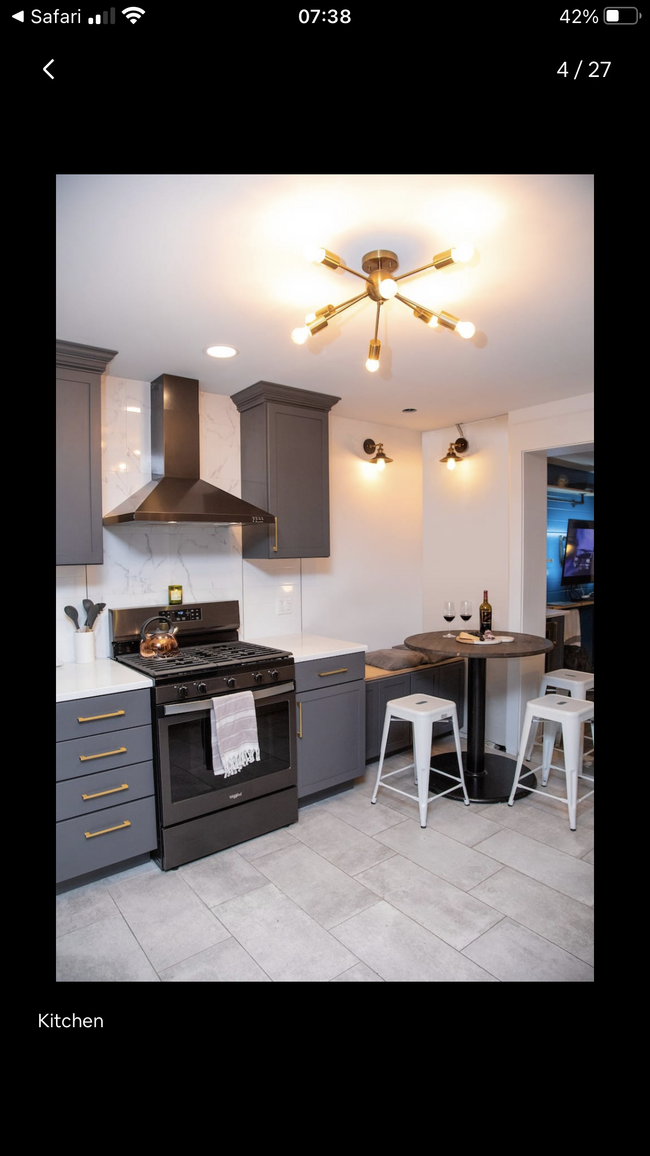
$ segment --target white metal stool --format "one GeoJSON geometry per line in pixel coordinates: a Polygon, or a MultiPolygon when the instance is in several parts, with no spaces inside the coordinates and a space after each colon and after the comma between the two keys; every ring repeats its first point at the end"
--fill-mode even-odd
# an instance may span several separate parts
{"type": "Polygon", "coordinates": [[[424,694],[414,694],[388,701],[386,707],[377,778],[371,802],[376,803],[379,786],[419,802],[420,826],[425,829],[427,823],[427,809],[430,802],[457,789],[458,784],[462,785],[465,805],[470,806],[465,783],[456,707],[453,701],[424,694]],[[381,776],[390,725],[394,718],[412,723],[414,758],[414,763],[381,776]],[[459,778],[431,766],[432,724],[443,719],[452,721],[456,751],[459,767],[459,778]],[[418,791],[416,795],[387,784],[385,779],[412,768],[418,791]],[[447,790],[429,795],[429,775],[431,768],[453,781],[453,785],[447,790]]]}
{"type": "Polygon", "coordinates": [[[593,794],[593,789],[577,798],[577,782],[579,777],[593,782],[594,778],[581,772],[584,723],[594,719],[594,703],[571,696],[556,694],[548,694],[527,703],[513,784],[508,802],[509,807],[513,805],[516,790],[521,781],[541,768],[542,772],[542,786],[546,786],[551,769],[564,771],[566,779],[566,798],[522,784],[527,790],[560,800],[568,806],[570,829],[576,830],[576,816],[577,804],[593,794]],[[540,720],[544,723],[542,764],[521,774],[523,761],[530,733],[540,720]],[[557,766],[551,762],[556,733],[560,725],[562,729],[564,753],[564,768],[557,766]]]}
{"type": "MultiPolygon", "coordinates": [[[[542,678],[539,692],[540,696],[546,695],[549,687],[581,699],[586,699],[586,692],[594,689],[594,675],[586,672],[564,668],[545,672],[542,678]]],[[[531,729],[531,731],[525,757],[526,761],[530,760],[535,743],[537,727],[531,729]]],[[[592,721],[591,726],[592,742],[595,746],[594,725],[592,721]]],[[[594,752],[593,745],[590,751],[584,752],[585,756],[594,752]]]]}

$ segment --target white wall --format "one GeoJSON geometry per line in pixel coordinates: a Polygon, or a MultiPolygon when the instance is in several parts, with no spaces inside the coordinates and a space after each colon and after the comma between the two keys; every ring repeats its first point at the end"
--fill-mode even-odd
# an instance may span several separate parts
{"type": "MultiPolygon", "coordinates": [[[[501,631],[513,627],[509,619],[508,580],[508,421],[506,415],[461,426],[469,445],[463,461],[452,472],[440,463],[450,444],[460,436],[455,426],[425,433],[422,439],[423,480],[423,630],[428,631],[447,629],[442,614],[443,600],[455,601],[458,615],[460,600],[469,599],[473,602],[473,618],[466,625],[457,618],[452,628],[478,627],[478,608],[486,588],[493,611],[493,626],[501,631]]],[[[486,720],[486,741],[505,744],[505,697],[506,663],[491,661],[487,663],[486,720]]]]}
{"type": "MultiPolygon", "coordinates": [[[[241,551],[241,528],[204,525],[127,525],[103,528],[104,560],[101,566],[62,566],[56,568],[57,662],[73,662],[73,626],[62,610],[69,603],[81,610],[85,596],[110,608],[132,606],[159,607],[167,604],[167,585],[181,582],[185,602],[236,600],[240,603],[241,637],[252,638],[309,631],[380,646],[399,641],[421,627],[421,495],[419,434],[331,417],[331,559],[321,560],[291,560],[243,561],[241,551]],[[386,452],[396,460],[380,475],[370,464],[361,444],[368,435],[386,442],[386,452]]],[[[102,381],[102,481],[104,514],[150,480],[150,383],[107,376],[102,381]]],[[[240,417],[230,398],[200,391],[200,477],[240,496],[240,417]]],[[[95,627],[97,657],[110,657],[108,612],[102,613],[95,627]]]]}
{"type": "MultiPolygon", "coordinates": [[[[546,580],[545,575],[547,488],[546,458],[548,450],[591,445],[594,440],[594,393],[590,392],[560,401],[514,411],[509,414],[508,450],[511,541],[510,546],[509,583],[510,623],[512,630],[545,635],[546,580]]],[[[544,656],[538,656],[508,664],[508,685],[506,731],[507,751],[516,751],[526,701],[538,694],[539,683],[544,667],[544,656]]]]}
{"type": "Polygon", "coordinates": [[[302,563],[303,631],[329,635],[366,644],[370,650],[392,646],[422,629],[422,535],[421,434],[403,429],[338,417],[334,410],[330,416],[330,482],[331,556],[326,559],[304,559],[302,563]],[[384,452],[394,461],[379,471],[362,448],[367,438],[384,445],[384,452]]]}

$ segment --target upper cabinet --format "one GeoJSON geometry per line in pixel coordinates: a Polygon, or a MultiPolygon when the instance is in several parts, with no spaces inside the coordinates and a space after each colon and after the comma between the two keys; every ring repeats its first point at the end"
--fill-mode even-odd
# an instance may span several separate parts
{"type": "Polygon", "coordinates": [[[334,396],[261,381],[231,396],[240,413],[242,498],[276,515],[275,525],[244,526],[242,531],[243,557],[251,559],[330,557],[329,505],[329,411],[340,399],[334,396]]]}
{"type": "Polygon", "coordinates": [[[101,446],[101,378],[117,351],[56,340],[56,565],[101,564],[103,560],[101,446]]]}

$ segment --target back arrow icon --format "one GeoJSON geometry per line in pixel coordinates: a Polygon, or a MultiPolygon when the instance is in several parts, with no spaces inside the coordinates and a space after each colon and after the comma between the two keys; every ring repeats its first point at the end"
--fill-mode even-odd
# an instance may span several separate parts
{"type": "Polygon", "coordinates": [[[53,62],[54,57],[52,60],[50,60],[46,66],[44,66],[43,70],[51,79],[55,79],[52,75],[48,70],[48,69],[53,62]]]}

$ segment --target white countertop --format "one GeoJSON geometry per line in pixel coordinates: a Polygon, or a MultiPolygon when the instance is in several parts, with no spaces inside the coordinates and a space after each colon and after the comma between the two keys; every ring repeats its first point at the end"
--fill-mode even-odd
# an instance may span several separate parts
{"type": "Polygon", "coordinates": [[[337,655],[354,652],[364,652],[368,649],[366,644],[310,634],[292,634],[267,637],[246,638],[245,641],[289,651],[293,654],[295,662],[332,657],[337,655]]]}
{"type": "Polygon", "coordinates": [[[98,659],[90,663],[68,663],[56,668],[56,702],[61,702],[113,693],[140,689],[153,686],[153,680],[132,669],[110,659],[98,659]]]}

